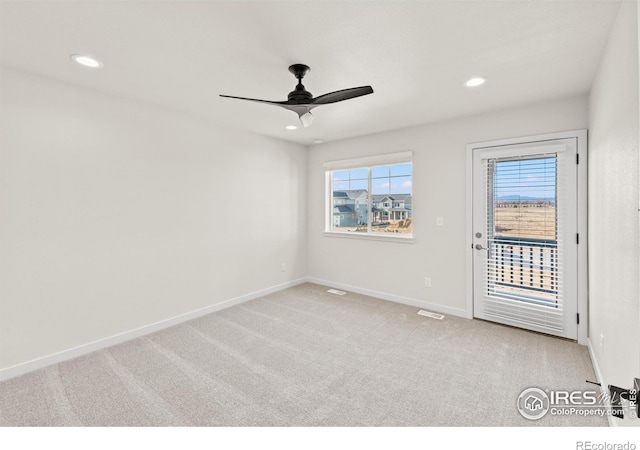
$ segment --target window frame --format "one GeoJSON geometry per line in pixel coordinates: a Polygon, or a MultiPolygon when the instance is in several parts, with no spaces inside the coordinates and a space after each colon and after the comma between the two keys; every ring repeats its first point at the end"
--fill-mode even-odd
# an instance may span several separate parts
{"type": "MultiPolygon", "coordinates": [[[[373,212],[372,177],[372,168],[377,167],[411,163],[411,180],[413,184],[413,151],[405,151],[396,153],[325,162],[323,165],[325,173],[325,219],[324,236],[331,237],[399,242],[412,243],[415,239],[415,232],[412,225],[411,234],[372,232],[371,228],[373,212]],[[337,231],[333,229],[333,171],[367,169],[367,212],[368,216],[366,232],[337,231]]],[[[413,198],[413,185],[410,193],[413,198]]],[[[412,197],[412,205],[415,203],[412,197]]],[[[414,215],[412,210],[411,219],[414,215]]]]}

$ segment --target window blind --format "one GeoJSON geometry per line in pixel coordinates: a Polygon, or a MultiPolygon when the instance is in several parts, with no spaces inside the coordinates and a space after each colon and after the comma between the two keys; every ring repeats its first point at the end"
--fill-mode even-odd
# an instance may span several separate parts
{"type": "Polygon", "coordinates": [[[558,178],[560,160],[555,152],[531,156],[487,159],[483,161],[487,193],[486,229],[487,243],[485,279],[485,314],[496,319],[504,319],[524,325],[531,325],[552,331],[562,331],[564,319],[563,296],[563,246],[564,242],[562,212],[566,201],[563,197],[564,189],[558,178]]]}

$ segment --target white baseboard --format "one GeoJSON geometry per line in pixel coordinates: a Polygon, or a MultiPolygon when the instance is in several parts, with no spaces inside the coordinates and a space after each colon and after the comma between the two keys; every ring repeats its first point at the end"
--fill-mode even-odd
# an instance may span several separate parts
{"type": "Polygon", "coordinates": [[[199,309],[157,322],[132,330],[75,347],[0,370],[0,381],[15,377],[33,371],[115,345],[171,327],[254,299],[291,287],[304,283],[307,280],[303,278],[253,292],[199,309]]]}
{"type": "MultiPolygon", "coordinates": [[[[591,339],[587,337],[587,344],[590,356],[596,377],[601,389],[602,398],[605,399],[605,406],[609,412],[611,409],[611,405],[609,401],[609,394],[607,386],[609,386],[605,382],[601,373],[597,359],[594,352],[591,339]]],[[[607,413],[608,422],[610,427],[615,427],[617,426],[612,415],[607,413]]]]}
{"type": "Polygon", "coordinates": [[[425,309],[444,314],[467,318],[467,312],[463,309],[454,308],[443,305],[391,294],[376,291],[349,285],[311,277],[307,277],[306,281],[313,283],[356,293],[394,302],[425,309]]]}

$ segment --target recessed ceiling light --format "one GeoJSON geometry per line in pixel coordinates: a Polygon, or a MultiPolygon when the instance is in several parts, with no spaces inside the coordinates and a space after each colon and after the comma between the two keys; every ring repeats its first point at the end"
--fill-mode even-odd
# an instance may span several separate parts
{"type": "Polygon", "coordinates": [[[73,61],[81,65],[92,68],[98,68],[103,67],[104,64],[100,61],[90,56],[78,54],[70,55],[70,57],[73,61]]]}
{"type": "Polygon", "coordinates": [[[313,142],[314,144],[318,144],[323,143],[323,140],[319,139],[314,139],[313,142]]]}
{"type": "Polygon", "coordinates": [[[470,87],[475,87],[480,86],[487,82],[487,78],[485,77],[475,77],[471,78],[465,82],[465,86],[470,87]]]}
{"type": "Polygon", "coordinates": [[[297,126],[293,125],[289,125],[285,127],[288,130],[296,130],[297,128],[297,126]]]}

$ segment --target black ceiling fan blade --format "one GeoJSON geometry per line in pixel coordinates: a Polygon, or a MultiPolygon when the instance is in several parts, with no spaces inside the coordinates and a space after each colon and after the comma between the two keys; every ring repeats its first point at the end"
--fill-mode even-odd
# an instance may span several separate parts
{"type": "Polygon", "coordinates": [[[220,94],[221,97],[244,100],[268,104],[285,108],[296,113],[304,127],[308,127],[311,123],[314,117],[309,112],[318,105],[309,104],[294,100],[289,100],[284,102],[272,101],[225,95],[220,94]]]}
{"type": "Polygon", "coordinates": [[[220,94],[221,97],[251,101],[270,104],[281,106],[286,104],[286,102],[282,102],[265,100],[249,98],[233,96],[225,95],[220,94]]]}
{"type": "Polygon", "coordinates": [[[371,86],[363,86],[361,87],[351,88],[337,91],[322,95],[311,100],[311,104],[318,105],[328,104],[342,101],[370,94],[374,92],[371,86]]]}
{"type": "Polygon", "coordinates": [[[283,107],[284,108],[296,112],[300,116],[308,112],[312,109],[320,105],[311,104],[295,100],[281,101],[273,101],[241,97],[225,95],[220,94],[221,97],[251,101],[269,104],[271,105],[283,107]]]}

